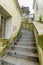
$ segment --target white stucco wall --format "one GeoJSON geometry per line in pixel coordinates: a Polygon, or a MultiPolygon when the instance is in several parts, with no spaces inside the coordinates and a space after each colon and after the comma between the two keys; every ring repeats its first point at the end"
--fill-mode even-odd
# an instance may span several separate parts
{"type": "MultiPolygon", "coordinates": [[[[6,23],[6,33],[5,37],[8,38],[10,38],[11,34],[12,36],[13,27],[15,27],[16,25],[17,30],[20,26],[20,21],[21,23],[20,14],[20,13],[16,7],[14,1],[15,0],[0,0],[0,5],[3,6],[4,9],[8,11],[7,12],[11,14],[12,18],[7,20],[6,23]]],[[[17,31],[16,29],[15,31],[17,31]]]]}
{"type": "Polygon", "coordinates": [[[36,0],[35,6],[34,9],[35,15],[35,19],[39,19],[38,18],[41,14],[43,19],[43,0],[36,0]],[[38,5],[38,11],[36,10],[37,6],[38,5]],[[37,5],[36,4],[37,2],[37,5]]]}

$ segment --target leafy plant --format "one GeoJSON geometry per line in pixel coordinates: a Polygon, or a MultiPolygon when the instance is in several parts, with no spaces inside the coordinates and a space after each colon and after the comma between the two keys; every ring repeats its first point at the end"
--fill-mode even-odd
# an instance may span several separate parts
{"type": "Polygon", "coordinates": [[[41,24],[42,20],[42,15],[40,15],[38,19],[38,23],[39,21],[41,24]]]}

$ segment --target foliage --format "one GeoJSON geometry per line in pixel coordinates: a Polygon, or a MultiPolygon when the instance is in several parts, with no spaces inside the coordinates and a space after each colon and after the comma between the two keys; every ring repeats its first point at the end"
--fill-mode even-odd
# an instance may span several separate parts
{"type": "Polygon", "coordinates": [[[40,22],[41,24],[42,20],[42,16],[41,14],[38,18],[38,22],[40,22]]]}

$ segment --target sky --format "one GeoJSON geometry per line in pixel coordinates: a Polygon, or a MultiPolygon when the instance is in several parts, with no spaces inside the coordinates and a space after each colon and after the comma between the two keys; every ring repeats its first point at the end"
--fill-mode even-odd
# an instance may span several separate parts
{"type": "Polygon", "coordinates": [[[32,8],[33,4],[33,0],[18,0],[21,7],[22,6],[26,6],[30,7],[30,10],[32,8]]]}
{"type": "Polygon", "coordinates": [[[24,6],[28,6],[30,9],[31,13],[35,13],[34,12],[33,8],[32,10],[33,6],[33,0],[18,0],[20,7],[24,6]]]}

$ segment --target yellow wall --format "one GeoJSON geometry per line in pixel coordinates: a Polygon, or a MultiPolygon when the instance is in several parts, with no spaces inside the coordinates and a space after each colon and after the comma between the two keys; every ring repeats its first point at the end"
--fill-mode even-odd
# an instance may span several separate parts
{"type": "Polygon", "coordinates": [[[39,39],[38,41],[39,36],[36,26],[33,24],[34,35],[35,35],[36,44],[38,52],[39,59],[40,63],[40,65],[43,65],[43,51],[39,44],[40,44],[39,39]]]}
{"type": "Polygon", "coordinates": [[[13,29],[14,29],[14,31],[17,31],[14,28],[16,26],[16,29],[19,29],[21,23],[21,19],[20,19],[20,13],[16,7],[14,2],[14,0],[0,0],[0,5],[3,6],[4,9],[7,10],[7,12],[11,14],[12,17],[10,19],[8,19],[6,25],[7,26],[6,28],[6,36],[5,36],[6,38],[10,38],[11,35],[12,35],[13,29]],[[10,26],[8,27],[8,25],[10,26]],[[10,28],[9,27],[10,27],[10,28]],[[9,28],[9,29],[8,28],[9,28]],[[10,31],[9,30],[10,30],[10,31]],[[9,31],[9,32],[8,32],[9,31]]]}
{"type": "Polygon", "coordinates": [[[43,65],[43,52],[39,45],[38,46],[38,50],[40,62],[40,65],[43,65]]]}

